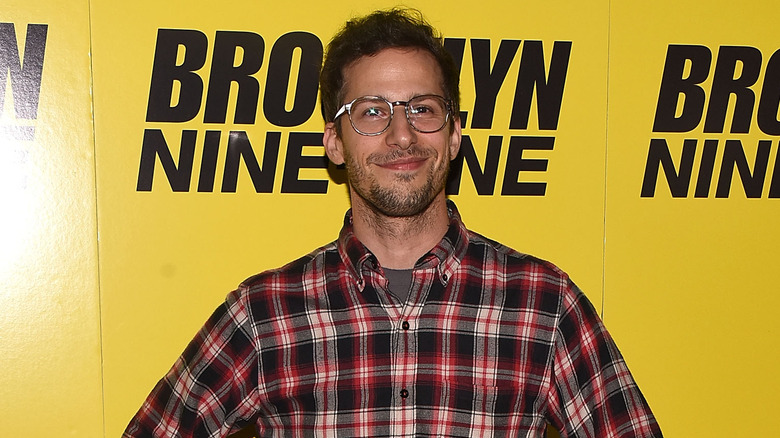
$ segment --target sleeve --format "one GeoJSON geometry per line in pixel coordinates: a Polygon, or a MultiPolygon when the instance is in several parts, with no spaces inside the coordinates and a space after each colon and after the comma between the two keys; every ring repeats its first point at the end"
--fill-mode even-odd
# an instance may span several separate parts
{"type": "Polygon", "coordinates": [[[630,373],[621,354],[589,300],[570,280],[564,293],[560,318],[557,326],[549,410],[551,423],[557,427],[563,437],[623,438],[634,437],[662,437],[661,431],[646,401],[630,373]]]}
{"type": "Polygon", "coordinates": [[[222,305],[217,308],[164,378],[159,381],[123,434],[123,438],[178,437],[224,437],[253,421],[259,409],[257,388],[258,364],[246,298],[240,289],[230,294],[222,305]]]}

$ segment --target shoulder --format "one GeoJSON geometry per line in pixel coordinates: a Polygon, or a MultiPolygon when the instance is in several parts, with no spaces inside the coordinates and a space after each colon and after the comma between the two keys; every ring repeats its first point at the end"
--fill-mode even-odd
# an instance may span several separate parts
{"type": "Polygon", "coordinates": [[[581,293],[568,274],[551,262],[516,250],[496,241],[470,231],[468,247],[461,263],[460,270],[466,285],[484,291],[490,290],[494,300],[502,302],[503,308],[508,311],[537,312],[545,316],[546,324],[556,325],[557,316],[562,314],[566,308],[578,301],[581,293]]]}
{"type": "Polygon", "coordinates": [[[518,251],[508,246],[484,236],[476,232],[469,230],[469,243],[465,259],[484,260],[485,268],[489,267],[491,262],[501,266],[506,270],[524,273],[528,275],[541,276],[565,283],[571,282],[567,273],[551,262],[529,254],[518,251]]]}
{"type": "Polygon", "coordinates": [[[237,289],[229,294],[227,300],[228,307],[238,309],[234,313],[240,313],[249,321],[259,324],[277,321],[281,318],[292,318],[305,314],[307,309],[324,288],[324,279],[332,272],[337,273],[340,265],[340,258],[335,246],[332,242],[278,268],[267,270],[254,275],[241,282],[237,289]]]}
{"type": "Polygon", "coordinates": [[[279,287],[283,286],[287,289],[291,283],[300,282],[302,277],[310,273],[315,272],[328,266],[337,266],[340,262],[340,258],[335,241],[314,250],[307,254],[280,267],[264,271],[251,276],[240,283],[238,289],[249,292],[257,290],[279,287]]]}

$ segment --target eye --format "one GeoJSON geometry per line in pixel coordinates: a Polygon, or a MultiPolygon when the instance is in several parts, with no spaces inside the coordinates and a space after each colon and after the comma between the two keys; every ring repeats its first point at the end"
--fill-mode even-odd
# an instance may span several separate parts
{"type": "Polygon", "coordinates": [[[409,110],[411,114],[420,115],[424,115],[428,114],[429,115],[436,112],[432,107],[424,104],[416,104],[418,105],[410,106],[410,110],[409,110]]]}
{"type": "Polygon", "coordinates": [[[430,95],[432,96],[419,96],[412,99],[408,106],[408,111],[410,116],[413,116],[417,119],[438,119],[446,114],[446,101],[439,97],[430,95]]]}
{"type": "Polygon", "coordinates": [[[372,106],[372,107],[365,108],[361,114],[365,117],[384,117],[385,113],[385,111],[380,107],[376,106],[372,106]]]}
{"type": "Polygon", "coordinates": [[[352,107],[352,114],[353,118],[356,118],[368,120],[376,120],[389,118],[390,109],[387,103],[382,100],[374,98],[366,98],[355,101],[352,107]]]}

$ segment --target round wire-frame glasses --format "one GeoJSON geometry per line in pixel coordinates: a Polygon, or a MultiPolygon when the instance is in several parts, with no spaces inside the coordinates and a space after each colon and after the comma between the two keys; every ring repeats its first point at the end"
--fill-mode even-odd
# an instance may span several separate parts
{"type": "Polygon", "coordinates": [[[376,96],[365,96],[359,97],[341,107],[335,115],[334,120],[346,113],[354,130],[361,135],[371,136],[380,135],[388,129],[393,118],[395,106],[404,106],[404,111],[407,121],[414,130],[423,133],[432,133],[441,130],[449,121],[451,110],[451,102],[441,96],[430,94],[416,96],[406,101],[396,101],[392,102],[382,97],[376,96]]]}

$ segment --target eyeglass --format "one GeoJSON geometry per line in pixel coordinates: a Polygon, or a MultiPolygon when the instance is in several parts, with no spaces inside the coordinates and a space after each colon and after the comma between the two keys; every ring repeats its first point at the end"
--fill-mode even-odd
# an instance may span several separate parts
{"type": "Polygon", "coordinates": [[[335,115],[334,120],[346,112],[353,127],[357,133],[368,136],[380,135],[387,130],[392,120],[395,106],[404,105],[406,118],[411,127],[420,133],[432,133],[441,130],[448,122],[451,111],[451,103],[443,97],[435,95],[419,95],[407,101],[399,101],[391,102],[382,97],[374,96],[367,96],[359,97],[341,107],[335,115]]]}

